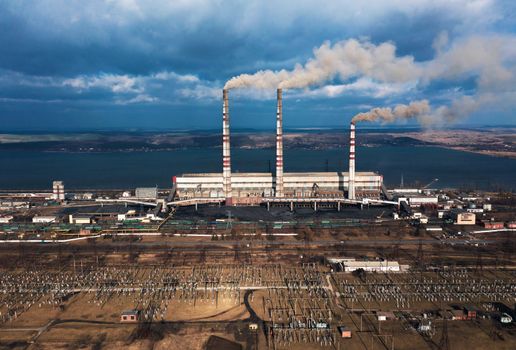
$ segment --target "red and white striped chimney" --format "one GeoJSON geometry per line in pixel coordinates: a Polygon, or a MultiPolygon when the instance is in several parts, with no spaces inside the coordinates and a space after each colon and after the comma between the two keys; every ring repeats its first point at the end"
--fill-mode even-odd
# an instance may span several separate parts
{"type": "Polygon", "coordinates": [[[231,175],[231,168],[230,145],[230,124],[229,111],[228,90],[224,88],[223,93],[223,156],[223,189],[225,200],[225,205],[232,205],[232,198],[231,175]]]}
{"type": "Polygon", "coordinates": [[[348,191],[348,199],[355,200],[355,125],[352,121],[350,124],[350,145],[349,158],[348,191]]]}
{"type": "Polygon", "coordinates": [[[275,197],[284,197],[283,171],[283,143],[282,120],[282,89],[278,88],[277,91],[277,124],[276,147],[276,180],[275,197]]]}

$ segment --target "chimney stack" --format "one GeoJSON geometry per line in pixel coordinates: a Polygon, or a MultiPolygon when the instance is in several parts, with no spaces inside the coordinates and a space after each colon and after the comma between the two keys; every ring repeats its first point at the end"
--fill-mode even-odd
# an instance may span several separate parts
{"type": "Polygon", "coordinates": [[[282,120],[282,89],[278,88],[277,91],[277,124],[276,147],[276,180],[275,197],[284,197],[283,176],[283,143],[282,120]]]}
{"type": "Polygon", "coordinates": [[[350,145],[349,158],[348,191],[348,199],[353,200],[355,199],[355,125],[352,121],[350,124],[350,145]]]}
{"type": "Polygon", "coordinates": [[[230,145],[230,126],[229,111],[228,90],[224,88],[223,93],[223,156],[223,190],[225,198],[225,205],[232,205],[232,198],[231,175],[231,168],[230,145]]]}

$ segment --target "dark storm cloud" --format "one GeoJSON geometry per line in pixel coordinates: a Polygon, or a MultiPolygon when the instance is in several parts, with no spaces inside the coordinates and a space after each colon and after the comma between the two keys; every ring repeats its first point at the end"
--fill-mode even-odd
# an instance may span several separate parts
{"type": "MultiPolygon", "coordinates": [[[[467,1],[371,1],[366,4],[353,1],[336,1],[323,6],[317,1],[214,1],[206,0],[184,1],[147,1],[125,0],[87,1],[0,1],[0,102],[0,118],[7,109],[23,110],[25,101],[29,116],[37,113],[31,103],[49,102],[53,105],[40,110],[43,115],[37,117],[51,123],[53,114],[62,114],[72,109],[76,118],[102,113],[98,106],[112,106],[111,115],[116,114],[119,121],[137,105],[169,126],[183,123],[180,116],[195,114],[195,120],[205,120],[207,126],[218,125],[219,101],[220,88],[228,78],[243,72],[252,73],[260,69],[292,69],[297,62],[304,63],[325,40],[335,42],[351,38],[368,37],[371,43],[394,42],[398,55],[412,55],[417,60],[429,60],[433,55],[432,41],[444,30],[453,39],[488,31],[513,32],[510,13],[515,14],[512,3],[483,0],[467,1]],[[198,104],[213,106],[210,113],[198,104]],[[75,102],[80,108],[73,110],[75,102]]],[[[308,99],[307,105],[325,105],[328,115],[343,108],[359,110],[365,106],[402,100],[424,93],[427,97],[436,96],[450,87],[433,84],[422,87],[381,85],[371,80],[329,81],[329,86],[307,91],[291,92],[290,99],[308,99]]],[[[234,94],[237,101],[254,100],[243,113],[251,115],[252,106],[261,111],[259,98],[274,98],[271,92],[241,91],[234,94]]],[[[298,123],[309,122],[304,110],[298,123]]],[[[463,89],[469,91],[470,87],[466,81],[463,89]]]]}

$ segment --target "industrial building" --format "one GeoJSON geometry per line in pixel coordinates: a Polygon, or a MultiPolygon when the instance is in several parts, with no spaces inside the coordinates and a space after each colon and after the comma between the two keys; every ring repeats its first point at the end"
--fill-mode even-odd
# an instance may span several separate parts
{"type": "Polygon", "coordinates": [[[64,185],[63,181],[53,181],[53,191],[52,198],[57,201],[61,201],[65,200],[65,196],[64,185]]]}
{"type": "Polygon", "coordinates": [[[396,261],[385,260],[379,261],[375,260],[371,261],[356,260],[355,258],[328,258],[328,262],[338,271],[351,272],[361,269],[365,271],[372,272],[400,272],[407,267],[402,266],[396,261]]]}
{"type": "Polygon", "coordinates": [[[359,203],[363,198],[379,200],[381,196],[383,184],[383,178],[380,174],[373,172],[355,172],[355,125],[351,122],[350,129],[349,172],[322,172],[284,173],[283,164],[282,89],[277,89],[276,138],[276,173],[231,173],[231,166],[230,127],[228,90],[223,90],[223,160],[223,173],[185,174],[173,178],[176,200],[183,200],[217,200],[224,201],[226,205],[257,205],[272,198],[278,201],[294,202],[297,200],[313,198],[347,198],[350,203],[359,203]]]}
{"type": "Polygon", "coordinates": [[[151,199],[155,200],[158,196],[158,192],[157,187],[140,187],[135,189],[135,197],[138,199],[151,199]]]}
{"type": "MultiPolygon", "coordinates": [[[[349,176],[347,172],[324,172],[320,173],[283,173],[283,196],[289,198],[338,197],[344,197],[349,190],[348,184],[349,176]]],[[[234,204],[259,204],[263,198],[276,197],[275,184],[277,178],[270,173],[237,173],[232,175],[232,196],[234,204]]],[[[179,199],[203,198],[224,198],[223,179],[221,173],[206,173],[204,174],[185,174],[175,179],[179,199]]],[[[381,192],[382,176],[372,172],[361,172],[355,175],[355,189],[359,197],[378,198],[381,192]]]]}
{"type": "Polygon", "coordinates": [[[72,224],[90,224],[93,222],[93,218],[91,215],[85,214],[69,214],[69,223],[72,224]]]}
{"type": "Polygon", "coordinates": [[[32,222],[35,223],[52,223],[57,221],[57,217],[56,216],[52,216],[46,215],[48,216],[35,216],[32,218],[32,222]]]}
{"type": "Polygon", "coordinates": [[[460,225],[475,225],[476,223],[476,216],[474,213],[470,213],[466,211],[456,209],[451,211],[451,217],[454,221],[455,224],[460,225]]]}
{"type": "Polygon", "coordinates": [[[0,216],[0,223],[9,223],[13,220],[13,216],[11,215],[7,215],[9,216],[0,216]]]}

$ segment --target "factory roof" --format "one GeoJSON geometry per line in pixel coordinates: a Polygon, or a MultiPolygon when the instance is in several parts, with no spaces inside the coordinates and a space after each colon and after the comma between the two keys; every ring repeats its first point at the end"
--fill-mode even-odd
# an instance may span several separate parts
{"type": "MultiPolygon", "coordinates": [[[[348,174],[348,172],[285,172],[283,176],[285,177],[302,176],[337,176],[341,175],[348,174]]],[[[264,172],[248,173],[244,173],[232,172],[231,175],[233,177],[241,177],[264,176],[273,176],[273,173],[264,172]]],[[[182,177],[221,177],[223,173],[185,173],[179,176],[182,177]]],[[[357,171],[356,174],[366,176],[378,176],[379,174],[375,172],[371,171],[357,171]]]]}
{"type": "MultiPolygon", "coordinates": [[[[221,177],[223,173],[186,173],[181,175],[181,177],[221,177]]],[[[232,172],[231,176],[272,176],[272,173],[265,173],[267,172],[259,173],[240,173],[232,172]]]]}
{"type": "Polygon", "coordinates": [[[384,260],[386,261],[347,261],[343,263],[346,267],[359,268],[365,267],[366,268],[387,267],[399,267],[399,263],[396,261],[390,261],[384,260]]]}

